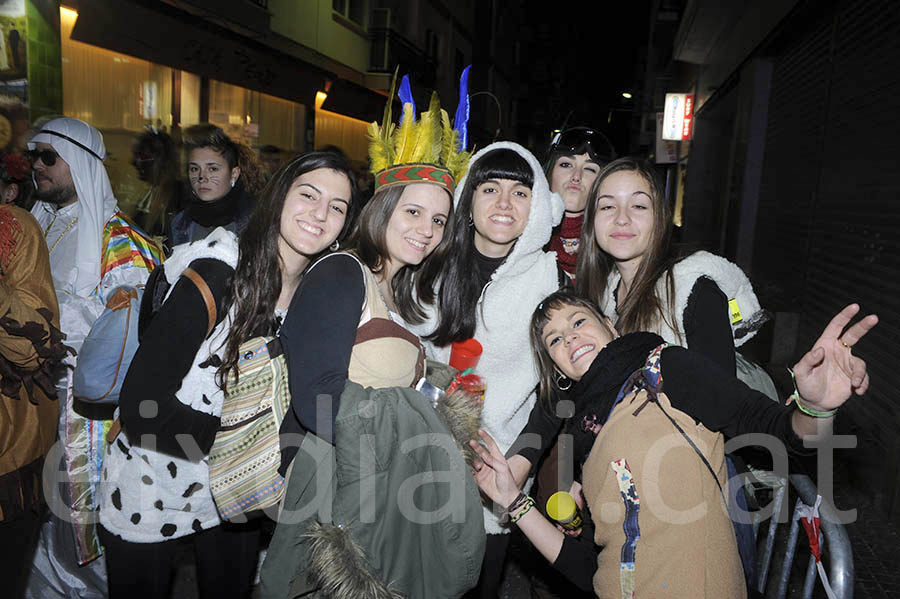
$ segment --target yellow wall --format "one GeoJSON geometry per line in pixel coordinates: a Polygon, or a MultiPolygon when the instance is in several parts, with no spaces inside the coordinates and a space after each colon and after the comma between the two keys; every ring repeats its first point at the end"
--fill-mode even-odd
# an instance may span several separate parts
{"type": "Polygon", "coordinates": [[[272,15],[270,26],[273,31],[319,52],[360,72],[365,72],[368,68],[370,42],[365,38],[365,32],[343,25],[333,19],[332,0],[268,0],[268,9],[272,15]]]}

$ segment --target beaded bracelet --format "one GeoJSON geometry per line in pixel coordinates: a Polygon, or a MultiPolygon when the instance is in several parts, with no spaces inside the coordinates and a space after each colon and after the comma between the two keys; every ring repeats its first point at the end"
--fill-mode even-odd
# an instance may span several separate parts
{"type": "Polygon", "coordinates": [[[826,418],[834,416],[837,412],[837,409],[826,411],[819,411],[805,406],[801,403],[800,398],[799,390],[798,390],[794,373],[792,369],[788,368],[792,378],[792,382],[794,386],[794,392],[786,399],[786,405],[789,405],[793,401],[801,412],[811,417],[818,418],[826,418]]]}
{"type": "Polygon", "coordinates": [[[512,523],[516,523],[535,506],[535,502],[530,496],[526,496],[525,502],[518,512],[513,515],[510,520],[512,523]]]}

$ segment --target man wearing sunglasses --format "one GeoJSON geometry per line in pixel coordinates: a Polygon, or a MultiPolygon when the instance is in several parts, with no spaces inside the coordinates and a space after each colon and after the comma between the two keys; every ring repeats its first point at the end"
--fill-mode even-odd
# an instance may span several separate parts
{"type": "MultiPolygon", "coordinates": [[[[60,329],[67,335],[66,344],[78,351],[113,290],[122,285],[138,286],[145,283],[150,271],[161,262],[160,248],[119,210],[103,162],[106,152],[101,132],[76,118],[57,118],[43,124],[28,144],[36,198],[32,213],[39,223],[48,248],[51,272],[60,310],[60,329]]],[[[80,568],[100,555],[100,546],[96,536],[92,481],[99,480],[102,457],[104,422],[87,418],[76,412],[70,377],[62,373],[57,385],[60,415],[60,432],[68,478],[67,484],[54,485],[54,494],[47,497],[52,513],[51,520],[44,525],[29,584],[37,596],[49,596],[51,589],[61,596],[106,597],[105,566],[100,559],[80,568]]]]}

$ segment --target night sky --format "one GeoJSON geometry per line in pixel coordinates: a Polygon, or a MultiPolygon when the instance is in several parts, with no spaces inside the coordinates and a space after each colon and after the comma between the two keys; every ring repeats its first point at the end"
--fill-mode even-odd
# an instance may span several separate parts
{"type": "Polygon", "coordinates": [[[519,135],[531,143],[539,143],[540,132],[568,126],[592,126],[608,132],[619,153],[627,152],[632,103],[621,96],[623,91],[634,92],[635,83],[643,78],[645,50],[648,32],[650,0],[630,0],[623,2],[596,1],[581,3],[552,3],[545,0],[529,0],[526,4],[526,26],[523,33],[529,41],[523,63],[523,76],[529,83],[520,117],[519,135]]]}

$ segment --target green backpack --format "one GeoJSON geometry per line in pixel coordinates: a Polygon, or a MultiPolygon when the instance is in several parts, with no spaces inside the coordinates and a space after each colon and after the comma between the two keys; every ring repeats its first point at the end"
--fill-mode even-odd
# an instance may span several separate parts
{"type": "Polygon", "coordinates": [[[234,519],[248,512],[263,509],[278,504],[284,493],[285,479],[278,471],[281,461],[279,437],[279,429],[290,403],[290,393],[287,368],[279,339],[271,337],[255,337],[241,344],[237,363],[238,379],[230,374],[223,403],[220,428],[209,454],[210,488],[220,516],[224,519],[234,519]]]}

